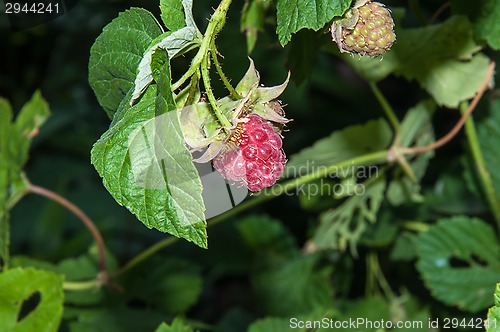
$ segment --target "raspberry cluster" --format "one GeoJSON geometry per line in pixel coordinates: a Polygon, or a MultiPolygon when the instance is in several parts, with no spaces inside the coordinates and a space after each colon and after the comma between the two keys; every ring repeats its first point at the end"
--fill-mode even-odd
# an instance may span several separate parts
{"type": "Polygon", "coordinates": [[[246,117],[248,121],[238,124],[239,129],[231,140],[238,147],[221,154],[213,160],[214,167],[227,179],[244,183],[247,188],[251,191],[259,191],[266,187],[272,186],[281,175],[284,169],[286,158],[282,149],[282,138],[274,131],[273,126],[256,114],[251,114],[246,117]]]}
{"type": "Polygon", "coordinates": [[[344,29],[344,33],[342,47],[345,51],[362,55],[360,56],[368,55],[372,57],[381,55],[390,49],[396,38],[394,31],[394,22],[390,12],[383,4],[376,2],[369,2],[364,5],[357,8],[359,15],[358,21],[352,30],[344,29]]]}

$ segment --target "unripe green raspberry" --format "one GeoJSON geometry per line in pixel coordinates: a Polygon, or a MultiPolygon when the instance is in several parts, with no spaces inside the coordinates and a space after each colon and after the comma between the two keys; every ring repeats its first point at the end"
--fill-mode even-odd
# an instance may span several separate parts
{"type": "Polygon", "coordinates": [[[332,36],[334,40],[339,46],[341,52],[355,53],[363,56],[367,55],[373,57],[381,55],[390,49],[396,38],[394,31],[394,23],[390,11],[383,4],[369,0],[358,0],[354,8],[347,12],[343,19],[336,21],[332,24],[332,36]]]}

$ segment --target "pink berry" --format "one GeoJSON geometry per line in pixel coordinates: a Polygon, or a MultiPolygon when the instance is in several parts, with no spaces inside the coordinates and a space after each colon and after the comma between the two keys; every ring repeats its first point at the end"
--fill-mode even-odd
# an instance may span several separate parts
{"type": "Polygon", "coordinates": [[[281,175],[284,169],[286,162],[286,158],[282,149],[282,141],[280,136],[276,134],[271,124],[263,119],[257,114],[251,114],[247,116],[247,121],[240,124],[241,128],[238,135],[233,141],[237,143],[238,149],[234,149],[224,153],[215,158],[213,162],[215,168],[227,179],[244,183],[247,188],[251,191],[259,191],[266,187],[272,186],[281,175]]]}

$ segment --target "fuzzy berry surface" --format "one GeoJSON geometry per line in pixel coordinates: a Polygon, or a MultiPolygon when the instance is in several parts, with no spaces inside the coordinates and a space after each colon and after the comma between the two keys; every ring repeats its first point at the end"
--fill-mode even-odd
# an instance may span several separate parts
{"type": "Polygon", "coordinates": [[[286,162],[286,158],[282,148],[282,139],[280,135],[275,132],[272,125],[256,114],[251,114],[246,117],[248,121],[240,123],[241,128],[232,140],[237,147],[230,150],[220,155],[213,160],[214,167],[227,179],[238,182],[243,182],[246,187],[251,191],[259,191],[265,188],[273,185],[283,172],[286,162]]]}
{"type": "Polygon", "coordinates": [[[373,57],[381,55],[390,49],[396,39],[394,31],[394,23],[390,11],[383,4],[376,2],[370,2],[358,8],[359,18],[355,27],[351,30],[344,30],[343,43],[342,47],[346,51],[358,54],[362,56],[367,55],[373,57]]]}

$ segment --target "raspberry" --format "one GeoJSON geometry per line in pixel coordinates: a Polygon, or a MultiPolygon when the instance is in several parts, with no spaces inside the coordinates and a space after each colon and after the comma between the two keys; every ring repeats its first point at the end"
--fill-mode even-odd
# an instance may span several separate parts
{"type": "Polygon", "coordinates": [[[368,1],[363,4],[366,0],[357,3],[346,15],[347,18],[337,22],[332,25],[332,36],[339,46],[341,52],[355,53],[363,56],[367,55],[373,57],[381,55],[390,49],[396,38],[394,31],[394,23],[390,11],[381,3],[368,1]]]}
{"type": "Polygon", "coordinates": [[[282,147],[282,140],[269,123],[256,114],[251,114],[247,116],[248,121],[238,124],[239,128],[230,141],[236,144],[237,148],[230,149],[226,152],[219,155],[213,161],[214,166],[226,179],[239,182],[243,182],[250,191],[258,191],[273,185],[283,172],[286,160],[282,147]]]}

